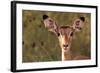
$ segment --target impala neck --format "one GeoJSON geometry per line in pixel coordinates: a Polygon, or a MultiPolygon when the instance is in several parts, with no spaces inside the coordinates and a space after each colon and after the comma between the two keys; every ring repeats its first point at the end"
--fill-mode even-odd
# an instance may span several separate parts
{"type": "Polygon", "coordinates": [[[71,51],[69,50],[65,51],[67,50],[62,49],[62,61],[71,60],[71,51]]]}

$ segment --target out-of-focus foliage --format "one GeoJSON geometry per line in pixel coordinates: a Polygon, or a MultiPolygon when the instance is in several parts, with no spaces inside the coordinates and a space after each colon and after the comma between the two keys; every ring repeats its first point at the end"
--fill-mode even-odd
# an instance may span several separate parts
{"type": "Polygon", "coordinates": [[[80,16],[84,16],[86,21],[85,20],[85,25],[83,29],[79,32],[74,34],[71,47],[72,55],[74,58],[74,55],[84,55],[88,57],[91,57],[90,52],[91,54],[91,49],[90,45],[91,41],[91,30],[90,32],[91,22],[90,24],[91,15],[88,13],[81,13],[65,12],[57,12],[41,11],[23,10],[22,13],[22,18],[23,22],[22,20],[23,28],[23,35],[22,33],[23,40],[22,45],[23,43],[22,53],[23,57],[22,55],[22,60],[24,63],[27,62],[35,62],[52,61],[60,61],[61,59],[61,48],[60,48],[58,39],[55,34],[54,34],[51,32],[47,31],[47,30],[44,26],[42,18],[43,15],[46,14],[53,18],[59,25],[59,26],[64,25],[72,25],[74,20],[80,16]]]}

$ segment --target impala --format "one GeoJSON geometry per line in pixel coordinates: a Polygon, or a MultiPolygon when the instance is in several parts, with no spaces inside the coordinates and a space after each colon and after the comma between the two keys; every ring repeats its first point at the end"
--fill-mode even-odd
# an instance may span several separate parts
{"type": "Polygon", "coordinates": [[[70,50],[73,35],[75,32],[78,32],[82,30],[85,20],[85,18],[84,17],[80,17],[75,20],[72,26],[60,26],[51,18],[47,15],[43,15],[43,21],[46,29],[47,27],[48,31],[50,31],[54,33],[54,35],[55,33],[58,38],[61,49],[62,55],[61,53],[62,57],[61,55],[62,59],[62,61],[66,60],[79,59],[88,59],[88,57],[84,56],[80,56],[82,55],[78,56],[74,57],[76,58],[72,58],[71,49],[70,50]]]}

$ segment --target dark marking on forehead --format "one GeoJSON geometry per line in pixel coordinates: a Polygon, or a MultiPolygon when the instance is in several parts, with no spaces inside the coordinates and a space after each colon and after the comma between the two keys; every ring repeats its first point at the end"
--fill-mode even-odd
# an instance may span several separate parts
{"type": "Polygon", "coordinates": [[[73,32],[73,28],[70,26],[61,26],[60,29],[60,31],[59,31],[62,35],[65,34],[69,35],[70,32],[73,32]]]}
{"type": "Polygon", "coordinates": [[[61,26],[60,29],[66,29],[64,30],[69,29],[73,30],[74,29],[70,26],[61,26]]]}
{"type": "Polygon", "coordinates": [[[66,29],[67,28],[72,28],[69,26],[61,26],[60,28],[66,29]]]}

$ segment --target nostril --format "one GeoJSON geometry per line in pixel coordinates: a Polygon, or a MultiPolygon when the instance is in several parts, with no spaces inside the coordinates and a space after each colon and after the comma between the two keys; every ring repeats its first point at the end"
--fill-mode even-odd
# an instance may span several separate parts
{"type": "Polygon", "coordinates": [[[63,47],[68,47],[68,45],[63,45],[63,47]]]}

